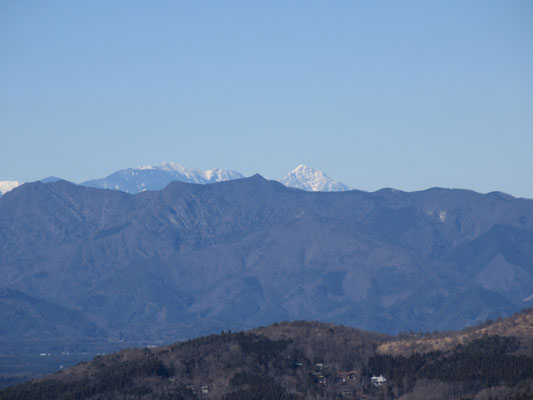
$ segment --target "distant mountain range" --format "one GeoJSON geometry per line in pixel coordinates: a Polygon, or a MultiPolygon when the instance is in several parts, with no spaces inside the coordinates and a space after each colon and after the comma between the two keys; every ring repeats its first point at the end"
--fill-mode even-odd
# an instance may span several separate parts
{"type": "Polygon", "coordinates": [[[66,328],[57,326],[61,314],[76,321],[68,333],[85,339],[90,332],[126,340],[172,340],[220,330],[247,328],[282,320],[309,319],[335,322],[385,332],[422,331],[459,328],[510,313],[533,303],[533,201],[496,193],[484,195],[465,190],[432,189],[410,193],[387,189],[371,193],[359,191],[316,193],[289,188],[257,176],[207,185],[173,182],[164,189],[136,194],[90,188],[59,181],[45,184],[40,181],[20,186],[0,198],[0,287],[7,290],[0,298],[4,344],[19,338],[27,325],[27,340],[44,337],[25,323],[36,319],[60,340],[66,328]]]}
{"type": "Polygon", "coordinates": [[[159,166],[154,166],[148,165],[135,168],[130,168],[118,171],[104,178],[92,180],[81,183],[84,186],[101,188],[119,190],[129,193],[138,193],[147,190],[158,190],[163,188],[173,181],[179,181],[188,183],[205,184],[224,181],[244,178],[244,176],[236,171],[215,168],[207,170],[202,170],[194,168],[187,168],[176,163],[166,162],[159,166]]]}
{"type": "Polygon", "coordinates": [[[288,187],[292,187],[302,189],[308,191],[322,191],[326,192],[351,190],[350,188],[342,183],[330,178],[321,171],[312,168],[305,165],[300,165],[280,180],[281,183],[288,187]]]}
{"type": "MultiPolygon", "coordinates": [[[[104,178],[87,181],[80,184],[84,186],[119,190],[129,193],[137,193],[147,190],[157,190],[162,189],[172,181],[179,181],[188,183],[205,184],[245,178],[242,174],[236,171],[215,168],[208,170],[204,170],[183,167],[179,164],[166,162],[159,166],[148,165],[135,168],[130,168],[118,171],[104,178]]],[[[302,165],[298,166],[279,181],[286,186],[302,189],[308,191],[342,191],[349,190],[348,186],[330,178],[321,171],[302,165]]]]}
{"type": "MultiPolygon", "coordinates": [[[[185,167],[177,163],[166,162],[158,166],[147,165],[134,168],[128,168],[115,172],[104,178],[90,180],[81,183],[82,186],[116,190],[133,194],[148,190],[160,190],[173,181],[178,181],[187,183],[206,184],[245,178],[242,174],[236,171],[214,168],[207,170],[185,167]]],[[[300,165],[280,180],[285,186],[297,188],[309,191],[345,191],[351,188],[330,178],[321,171],[302,165],[300,165]]],[[[23,183],[16,181],[0,181],[0,195],[23,183]]],[[[46,184],[60,179],[55,177],[49,177],[40,180],[46,184]]]]}

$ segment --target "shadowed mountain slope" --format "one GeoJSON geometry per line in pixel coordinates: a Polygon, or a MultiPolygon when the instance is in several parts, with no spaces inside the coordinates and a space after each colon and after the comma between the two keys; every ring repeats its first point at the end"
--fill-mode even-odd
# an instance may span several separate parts
{"type": "Polygon", "coordinates": [[[513,312],[530,302],[533,273],[533,201],[495,193],[484,195],[464,190],[433,189],[411,193],[385,189],[372,193],[358,191],[314,193],[291,189],[258,176],[207,185],[173,182],[163,190],[130,195],[123,192],[82,187],[64,181],[25,184],[0,197],[0,267],[4,278],[1,286],[82,314],[111,335],[132,340],[159,339],[168,341],[225,329],[248,328],[281,320],[310,319],[327,321],[382,331],[456,329],[513,312]]]}
{"type": "Polygon", "coordinates": [[[88,320],[81,313],[69,310],[62,307],[32,298],[20,292],[7,289],[0,289],[0,318],[2,322],[0,329],[0,337],[6,340],[20,341],[26,338],[32,338],[39,337],[43,340],[51,340],[60,337],[78,337],[91,338],[106,337],[106,333],[97,328],[96,324],[88,320]]]}

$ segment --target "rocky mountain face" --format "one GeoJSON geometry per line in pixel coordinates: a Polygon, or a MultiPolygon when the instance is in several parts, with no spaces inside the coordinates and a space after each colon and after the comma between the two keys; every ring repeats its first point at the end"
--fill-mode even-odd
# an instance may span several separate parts
{"type": "MultiPolygon", "coordinates": [[[[79,318],[77,335],[83,340],[89,332],[133,343],[146,340],[174,340],[227,329],[243,329],[285,320],[321,320],[385,332],[456,329],[510,313],[533,302],[533,201],[496,193],[482,195],[471,191],[438,189],[409,193],[386,189],[371,193],[356,191],[326,193],[295,190],[257,176],[202,186],[174,181],[162,191],[148,191],[135,195],[74,185],[65,181],[24,184],[0,198],[0,268],[3,277],[0,287],[27,297],[4,305],[2,338],[6,342],[19,337],[21,325],[9,323],[15,314],[28,321],[39,302],[56,306],[63,312],[75,311],[79,318]]],[[[29,330],[27,340],[39,339],[38,333],[29,330]]],[[[51,312],[42,323],[55,320],[51,312]]]]}
{"type": "Polygon", "coordinates": [[[93,360],[36,380],[0,391],[2,399],[128,399],[238,399],[245,400],[352,399],[457,400],[466,398],[483,400],[496,399],[530,399],[533,388],[533,314],[531,309],[507,319],[481,325],[464,331],[438,334],[390,336],[326,323],[294,321],[238,333],[225,332],[163,347],[125,350],[111,355],[97,357],[93,360]],[[427,347],[427,342],[444,343],[446,347],[427,347]]]}
{"type": "Polygon", "coordinates": [[[350,190],[350,188],[342,183],[332,179],[319,170],[314,169],[305,165],[299,165],[280,180],[281,183],[288,187],[292,187],[309,191],[322,191],[326,192],[337,191],[343,191],[350,190]]]}
{"type": "Polygon", "coordinates": [[[244,178],[244,176],[237,171],[227,170],[216,168],[205,170],[184,167],[177,163],[166,162],[159,166],[154,166],[148,165],[135,168],[130,168],[118,171],[104,178],[100,179],[91,180],[81,183],[81,185],[90,187],[119,190],[129,193],[138,193],[147,190],[159,190],[163,188],[173,181],[177,181],[189,183],[204,184],[244,178]]]}

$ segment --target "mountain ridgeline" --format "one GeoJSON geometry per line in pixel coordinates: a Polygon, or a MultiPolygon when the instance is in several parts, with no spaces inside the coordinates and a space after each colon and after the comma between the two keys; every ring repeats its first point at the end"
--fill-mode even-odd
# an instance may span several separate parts
{"type": "Polygon", "coordinates": [[[237,171],[214,168],[207,170],[203,170],[196,168],[188,168],[173,162],[166,162],[158,166],[147,165],[134,168],[129,168],[117,171],[104,178],[90,180],[82,183],[80,185],[91,187],[118,190],[133,194],[148,190],[160,190],[173,181],[200,184],[206,184],[242,178],[245,177],[237,171]]]}
{"type": "MultiPolygon", "coordinates": [[[[173,181],[200,184],[207,184],[245,178],[242,174],[236,171],[217,168],[213,168],[206,170],[185,167],[175,162],[165,162],[158,166],[147,165],[119,170],[103,178],[88,180],[79,185],[90,187],[123,191],[127,193],[133,194],[149,190],[161,190],[173,181]]],[[[309,191],[347,191],[349,187],[327,176],[323,172],[304,165],[299,165],[279,180],[286,186],[309,191]]],[[[23,183],[16,181],[0,181],[0,196],[23,183]]],[[[54,177],[48,177],[40,180],[44,183],[49,183],[61,179],[54,177]]]]}
{"type": "MultiPolygon", "coordinates": [[[[117,171],[104,178],[89,180],[80,185],[91,187],[118,190],[133,194],[148,190],[160,190],[173,181],[178,181],[187,183],[206,184],[244,178],[242,174],[236,171],[217,168],[206,170],[195,168],[188,168],[174,162],[166,162],[158,166],[147,165],[134,168],[129,168],[117,171]]],[[[342,191],[349,190],[349,187],[327,176],[323,172],[304,165],[299,165],[283,177],[280,182],[286,186],[309,191],[342,191]]],[[[0,192],[2,187],[0,181],[0,192]]]]}
{"type": "Polygon", "coordinates": [[[374,192],[351,191],[326,193],[295,190],[257,176],[206,185],[171,182],[165,189],[134,194],[79,186],[64,181],[24,184],[0,197],[0,267],[2,274],[0,308],[2,346],[35,341],[57,342],[96,339],[142,343],[149,341],[171,342],[213,332],[244,329],[286,320],[318,320],[385,332],[456,329],[509,314],[531,304],[533,297],[533,201],[494,192],[485,195],[465,190],[433,189],[410,193],[387,189],[374,192]]]}

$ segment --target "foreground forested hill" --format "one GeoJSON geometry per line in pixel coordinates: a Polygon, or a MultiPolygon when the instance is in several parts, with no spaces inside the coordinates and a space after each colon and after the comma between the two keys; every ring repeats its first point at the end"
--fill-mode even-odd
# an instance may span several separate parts
{"type": "Polygon", "coordinates": [[[330,324],[314,322],[287,322],[245,332],[224,332],[159,348],[132,349],[101,357],[35,381],[0,391],[1,399],[168,399],[394,399],[533,399],[533,310],[526,310],[511,317],[458,332],[438,333],[423,336],[411,334],[391,336],[330,324]],[[372,382],[372,376],[382,376],[386,379],[382,384],[372,382]]]}

